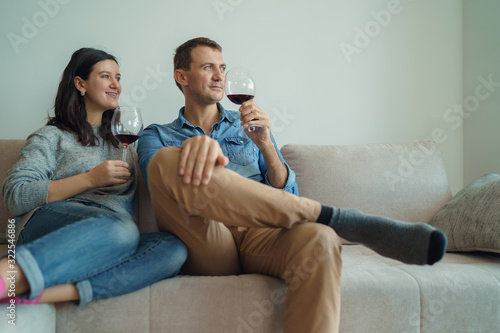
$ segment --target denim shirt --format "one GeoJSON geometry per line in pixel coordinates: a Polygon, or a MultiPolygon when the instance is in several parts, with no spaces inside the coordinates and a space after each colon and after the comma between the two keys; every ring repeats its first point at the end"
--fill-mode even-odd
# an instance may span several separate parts
{"type": "MultiPolygon", "coordinates": [[[[267,173],[267,169],[263,155],[254,143],[250,139],[241,137],[238,133],[241,128],[240,119],[240,112],[236,111],[227,111],[218,103],[218,108],[220,113],[218,121],[213,125],[209,137],[218,141],[223,151],[224,155],[229,158],[229,163],[226,167],[238,173],[243,176],[265,184],[270,185],[267,173]]],[[[205,135],[204,130],[198,126],[194,126],[183,117],[184,107],[179,110],[179,117],[171,123],[163,125],[155,124],[149,125],[143,132],[138,142],[138,160],[139,166],[147,184],[147,167],[154,154],[160,149],[164,147],[175,146],[182,147],[182,142],[191,137],[198,135],[205,135]]],[[[288,171],[288,178],[283,190],[298,195],[298,187],[295,178],[295,174],[284,160],[278,148],[274,138],[271,133],[271,138],[275,146],[279,157],[286,167],[288,171]]]]}

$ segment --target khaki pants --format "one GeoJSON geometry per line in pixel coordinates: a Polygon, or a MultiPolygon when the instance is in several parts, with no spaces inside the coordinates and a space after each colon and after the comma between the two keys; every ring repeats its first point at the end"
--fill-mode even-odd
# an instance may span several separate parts
{"type": "Polygon", "coordinates": [[[257,273],[284,279],[287,285],[284,332],[311,333],[322,332],[327,333],[338,332],[340,315],[341,243],[333,229],[321,224],[307,222],[313,221],[319,216],[321,204],[245,178],[226,168],[216,166],[210,185],[196,187],[184,184],[178,173],[178,162],[181,149],[177,147],[169,147],[158,150],[148,166],[148,182],[155,213],[160,229],[176,234],[188,247],[188,257],[182,272],[193,275],[230,275],[244,273],[257,273]]]}

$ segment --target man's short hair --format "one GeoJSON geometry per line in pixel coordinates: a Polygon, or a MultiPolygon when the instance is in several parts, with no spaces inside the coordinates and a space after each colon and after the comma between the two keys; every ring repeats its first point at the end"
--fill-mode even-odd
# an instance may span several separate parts
{"type": "MultiPolygon", "coordinates": [[[[177,48],[174,57],[174,71],[178,69],[189,71],[191,66],[192,58],[192,49],[198,46],[207,46],[222,52],[221,46],[216,42],[208,38],[204,37],[200,37],[189,40],[181,45],[177,48]]],[[[176,84],[181,91],[183,90],[181,86],[177,81],[176,84]]]]}

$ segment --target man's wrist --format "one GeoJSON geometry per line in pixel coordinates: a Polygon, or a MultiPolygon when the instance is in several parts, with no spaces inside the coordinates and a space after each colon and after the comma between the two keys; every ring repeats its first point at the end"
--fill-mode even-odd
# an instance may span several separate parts
{"type": "Polygon", "coordinates": [[[259,149],[263,154],[267,152],[277,151],[276,150],[276,148],[272,140],[269,140],[264,143],[265,144],[259,145],[256,144],[259,149]]]}

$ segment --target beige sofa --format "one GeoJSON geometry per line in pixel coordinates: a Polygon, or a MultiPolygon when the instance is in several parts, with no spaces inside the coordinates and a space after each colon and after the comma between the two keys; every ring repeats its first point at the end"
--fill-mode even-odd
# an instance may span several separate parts
{"type": "MultiPolygon", "coordinates": [[[[380,256],[360,245],[346,244],[343,249],[341,332],[500,332],[500,258],[483,252],[461,253],[447,253],[442,261],[432,266],[406,265],[380,256]]],[[[285,284],[279,279],[258,275],[243,275],[222,277],[204,277],[182,276],[160,282],[128,295],[93,302],[82,308],[67,304],[18,305],[15,310],[16,326],[8,324],[10,310],[3,304],[0,319],[0,332],[86,332],[90,333],[103,332],[205,332],[281,332],[283,320],[285,284]]],[[[413,143],[342,146],[321,146],[287,145],[281,148],[285,159],[296,172],[301,195],[316,199],[325,204],[358,208],[370,213],[385,215],[410,222],[421,221],[427,222],[452,198],[440,153],[431,141],[413,143]]],[[[0,180],[14,162],[23,144],[23,140],[0,140],[0,180]]],[[[142,183],[140,190],[139,226],[144,232],[156,229],[147,193],[142,183]]],[[[2,204],[0,215],[0,230],[4,230],[10,216],[2,204]]],[[[118,278],[111,283],[121,283],[118,278]]],[[[2,245],[3,253],[7,245],[2,245]]]]}

